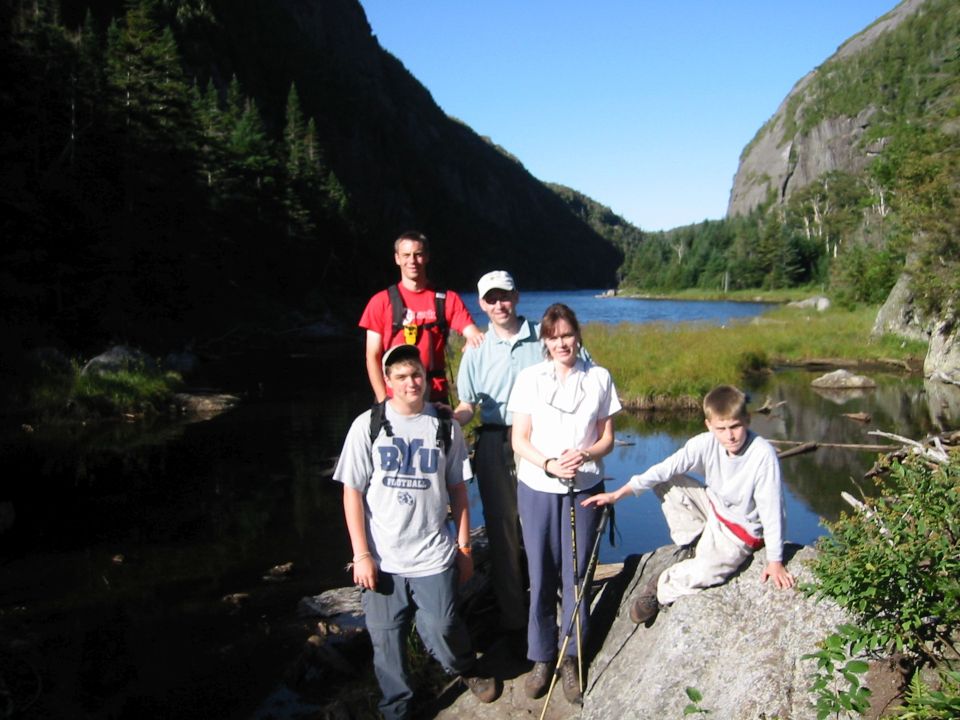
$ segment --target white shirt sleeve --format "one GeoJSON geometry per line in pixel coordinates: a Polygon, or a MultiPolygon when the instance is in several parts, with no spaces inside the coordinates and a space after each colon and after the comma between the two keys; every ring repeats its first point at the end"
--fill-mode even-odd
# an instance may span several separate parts
{"type": "Polygon", "coordinates": [[[694,471],[703,474],[705,444],[702,439],[708,434],[700,434],[690,439],[679,449],[662,461],[652,466],[642,473],[632,476],[628,482],[634,495],[639,495],[644,491],[669,480],[674,476],[694,471]]]}

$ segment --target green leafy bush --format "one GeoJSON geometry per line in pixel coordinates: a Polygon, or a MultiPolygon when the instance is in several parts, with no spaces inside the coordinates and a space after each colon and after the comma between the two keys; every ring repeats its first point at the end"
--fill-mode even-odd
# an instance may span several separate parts
{"type": "Polygon", "coordinates": [[[831,534],[818,540],[819,555],[811,564],[818,583],[805,589],[809,594],[832,599],[853,614],[856,626],[844,626],[826,640],[821,651],[812,655],[826,674],[839,672],[851,685],[838,692],[828,686],[829,681],[817,678],[813,689],[828,708],[826,697],[832,692],[836,703],[830,708],[858,711],[856,674],[861,665],[850,665],[868,654],[903,653],[917,665],[930,665],[940,672],[945,690],[934,693],[916,683],[907,703],[916,703],[915,718],[957,717],[953,715],[921,714],[935,711],[935,706],[955,707],[958,702],[956,674],[951,667],[958,655],[954,644],[960,615],[960,460],[953,454],[947,462],[937,463],[916,455],[893,463],[875,477],[876,491],[862,510],[828,524],[831,534]]]}
{"type": "Polygon", "coordinates": [[[863,714],[869,707],[870,690],[861,681],[860,676],[868,672],[869,664],[858,657],[864,650],[862,632],[854,626],[844,625],[822,642],[819,651],[803,656],[804,659],[813,659],[817,661],[817,667],[810,689],[816,697],[817,719],[822,720],[830,716],[839,717],[854,713],[863,714]]]}
{"type": "Polygon", "coordinates": [[[910,685],[904,706],[896,716],[902,720],[951,720],[960,717],[960,672],[947,671],[941,674],[941,690],[933,690],[923,681],[919,674],[915,675],[910,685]]]}

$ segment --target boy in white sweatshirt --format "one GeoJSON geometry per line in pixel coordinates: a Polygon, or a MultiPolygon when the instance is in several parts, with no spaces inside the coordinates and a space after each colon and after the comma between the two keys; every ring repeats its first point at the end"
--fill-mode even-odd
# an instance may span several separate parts
{"type": "Polygon", "coordinates": [[[707,432],[695,436],[669,457],[638,475],[614,492],[597,494],[583,501],[584,506],[612,504],[629,494],[638,495],[652,487],[659,498],[674,542],[683,548],[687,557],[651,580],[631,605],[630,618],[637,623],[652,621],[662,607],[681,597],[724,582],[758,549],[766,545],[767,564],[761,574],[761,582],[769,577],[777,588],[791,588],[796,581],[783,564],[784,511],[779,461],[773,447],[750,429],[745,395],[733,386],[721,385],[709,391],[703,403],[707,432]],[[696,472],[704,477],[706,486],[687,476],[687,472],[696,472]]]}

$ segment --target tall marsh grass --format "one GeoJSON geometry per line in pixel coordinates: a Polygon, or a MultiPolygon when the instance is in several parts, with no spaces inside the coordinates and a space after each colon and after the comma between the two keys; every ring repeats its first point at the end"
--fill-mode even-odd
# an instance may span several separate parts
{"type": "Polygon", "coordinates": [[[590,324],[584,327],[584,341],[596,362],[611,371],[622,401],[631,406],[646,405],[645,400],[660,398],[699,398],[713,386],[722,383],[740,384],[747,374],[782,364],[802,362],[813,359],[857,360],[866,362],[888,360],[908,361],[922,359],[926,349],[924,344],[887,336],[876,340],[869,337],[877,309],[868,307],[850,311],[834,309],[822,312],[793,308],[781,308],[752,319],[721,326],[684,323],[679,325],[590,324]]]}

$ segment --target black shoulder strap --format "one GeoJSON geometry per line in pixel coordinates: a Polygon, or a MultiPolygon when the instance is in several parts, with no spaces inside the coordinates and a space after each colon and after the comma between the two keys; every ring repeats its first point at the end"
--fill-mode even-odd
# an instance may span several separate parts
{"type": "Polygon", "coordinates": [[[385,339],[385,344],[389,344],[402,327],[406,309],[397,284],[388,286],[387,290],[392,312],[392,332],[390,338],[385,339]]]}
{"type": "Polygon", "coordinates": [[[374,404],[371,407],[369,434],[371,445],[379,435],[382,428],[388,437],[392,437],[393,433],[392,428],[385,414],[386,400],[374,404]]]}
{"type": "Polygon", "coordinates": [[[442,407],[436,407],[436,411],[438,419],[437,432],[437,445],[443,447],[445,455],[448,454],[452,441],[452,428],[453,416],[451,411],[442,407]]]}
{"type": "MultiPolygon", "coordinates": [[[[388,437],[393,437],[394,433],[385,412],[387,400],[371,405],[369,433],[371,444],[375,441],[382,429],[388,437]]],[[[451,411],[437,406],[436,411],[438,420],[436,440],[438,447],[442,446],[446,455],[449,451],[452,441],[452,428],[453,416],[451,411]]]]}
{"type": "MultiPolygon", "coordinates": [[[[391,337],[386,341],[390,341],[402,329],[406,311],[398,285],[391,285],[387,289],[392,315],[392,326],[391,337]]],[[[449,326],[446,319],[445,313],[446,291],[435,291],[435,322],[422,325],[424,329],[437,328],[446,339],[449,332],[449,326]]]]}
{"type": "Polygon", "coordinates": [[[445,313],[445,309],[446,291],[439,291],[435,291],[435,313],[436,319],[435,323],[442,334],[446,337],[449,332],[449,327],[446,320],[445,313]]]}

